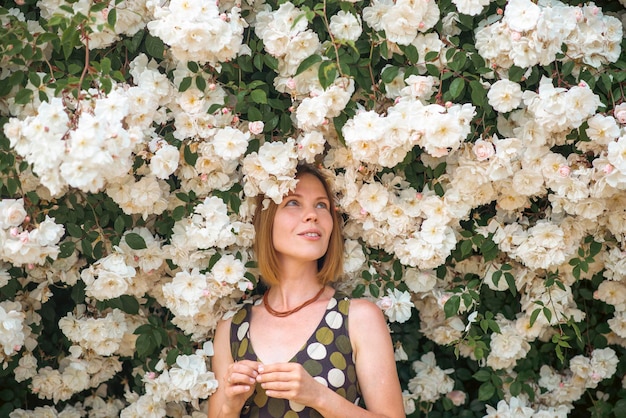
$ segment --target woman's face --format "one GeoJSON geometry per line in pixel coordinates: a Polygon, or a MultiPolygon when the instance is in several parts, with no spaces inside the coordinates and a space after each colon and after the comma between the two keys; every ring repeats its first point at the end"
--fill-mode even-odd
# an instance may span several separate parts
{"type": "Polygon", "coordinates": [[[274,247],[281,262],[291,259],[302,261],[316,261],[326,254],[333,225],[330,202],[322,183],[317,177],[311,174],[305,173],[300,176],[295,190],[283,199],[275,214],[272,232],[274,247]]]}

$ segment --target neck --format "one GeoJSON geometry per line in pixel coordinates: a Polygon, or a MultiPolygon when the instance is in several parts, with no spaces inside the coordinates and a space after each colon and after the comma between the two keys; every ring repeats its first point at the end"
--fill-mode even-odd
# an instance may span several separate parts
{"type": "MultiPolygon", "coordinates": [[[[325,290],[325,286],[320,284],[320,287],[313,296],[309,297],[302,301],[291,307],[289,303],[284,304],[285,308],[281,309],[277,309],[271,304],[269,300],[269,296],[271,289],[265,292],[263,299],[264,305],[267,312],[274,316],[279,317],[286,317],[295,313],[301,310],[314,303],[321,297],[325,290]]],[[[282,297],[284,303],[286,301],[285,297],[287,294],[283,292],[282,297]]]]}

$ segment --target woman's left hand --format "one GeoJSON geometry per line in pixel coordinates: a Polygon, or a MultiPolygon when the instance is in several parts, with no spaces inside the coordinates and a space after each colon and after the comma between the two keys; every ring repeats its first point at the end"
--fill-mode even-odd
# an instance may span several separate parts
{"type": "Polygon", "coordinates": [[[306,406],[313,407],[316,400],[320,398],[322,394],[327,388],[316,380],[298,363],[278,363],[259,365],[258,370],[257,382],[261,384],[268,397],[286,399],[306,406]]]}

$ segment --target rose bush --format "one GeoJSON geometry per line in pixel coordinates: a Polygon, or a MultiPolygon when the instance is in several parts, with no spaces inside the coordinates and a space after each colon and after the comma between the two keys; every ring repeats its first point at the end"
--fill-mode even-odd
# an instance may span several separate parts
{"type": "Polygon", "coordinates": [[[261,290],[252,252],[254,197],[261,193],[278,202],[295,184],[293,177],[298,160],[319,164],[331,179],[345,224],[346,262],[340,289],[375,301],[389,319],[408,417],[623,417],[626,403],[626,108],[625,1],[491,0],[340,1],[208,0],[8,0],[0,9],[0,307],[0,416],[13,417],[201,417],[218,383],[210,370],[212,333],[218,320],[261,290]]]}

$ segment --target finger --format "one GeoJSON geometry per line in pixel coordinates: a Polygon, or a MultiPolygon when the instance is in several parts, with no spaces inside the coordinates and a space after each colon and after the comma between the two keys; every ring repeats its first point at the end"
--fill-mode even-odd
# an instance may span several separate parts
{"type": "Polygon", "coordinates": [[[229,366],[229,375],[232,376],[233,374],[244,375],[249,377],[254,378],[258,375],[257,366],[256,362],[242,361],[240,362],[235,362],[229,366]]]}

